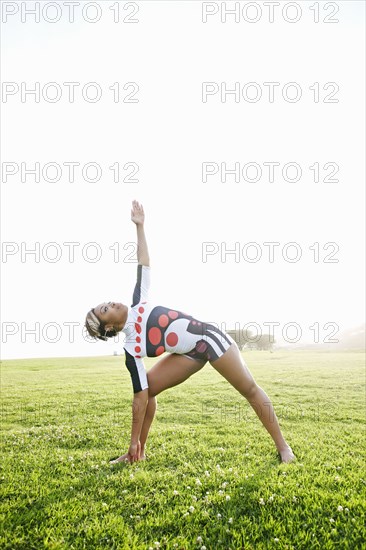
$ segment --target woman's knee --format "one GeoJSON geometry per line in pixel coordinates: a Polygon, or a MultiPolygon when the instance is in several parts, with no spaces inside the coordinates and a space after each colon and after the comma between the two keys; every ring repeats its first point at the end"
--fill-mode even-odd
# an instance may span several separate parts
{"type": "Polygon", "coordinates": [[[259,388],[259,387],[255,381],[254,379],[253,379],[246,384],[242,392],[245,398],[249,400],[253,398],[257,392],[259,388]]]}

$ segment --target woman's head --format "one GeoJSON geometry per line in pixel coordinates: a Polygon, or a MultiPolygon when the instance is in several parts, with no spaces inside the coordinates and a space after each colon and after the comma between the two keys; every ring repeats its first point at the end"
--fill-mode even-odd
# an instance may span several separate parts
{"type": "Polygon", "coordinates": [[[89,311],[86,316],[85,322],[85,326],[90,336],[95,339],[100,339],[105,341],[109,338],[116,336],[116,334],[122,330],[127,320],[128,307],[121,303],[110,302],[106,303],[102,303],[89,311]]]}

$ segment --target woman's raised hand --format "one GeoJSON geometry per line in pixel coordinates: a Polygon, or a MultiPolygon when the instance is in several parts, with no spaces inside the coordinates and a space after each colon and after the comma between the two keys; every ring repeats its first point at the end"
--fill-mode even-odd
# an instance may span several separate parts
{"type": "Polygon", "coordinates": [[[131,220],[137,225],[143,225],[145,217],[143,207],[138,201],[134,200],[132,203],[131,216],[131,220]]]}

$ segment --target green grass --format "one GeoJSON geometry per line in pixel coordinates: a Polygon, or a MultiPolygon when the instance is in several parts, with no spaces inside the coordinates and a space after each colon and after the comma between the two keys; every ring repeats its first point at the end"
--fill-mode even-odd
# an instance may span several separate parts
{"type": "MultiPolygon", "coordinates": [[[[159,547],[166,549],[272,549],[366,549],[365,508],[365,422],[364,357],[361,352],[267,352],[248,351],[243,355],[254,377],[272,399],[284,434],[297,456],[297,463],[281,465],[273,442],[248,404],[209,364],[183,384],[158,395],[158,409],[149,440],[147,462],[109,466],[108,460],[127,451],[130,431],[131,382],[121,356],[113,357],[8,360],[2,362],[2,409],[1,514],[0,547],[4,549],[146,549],[159,547]]],[[[148,369],[156,360],[148,359],[146,363],[148,369]]]]}

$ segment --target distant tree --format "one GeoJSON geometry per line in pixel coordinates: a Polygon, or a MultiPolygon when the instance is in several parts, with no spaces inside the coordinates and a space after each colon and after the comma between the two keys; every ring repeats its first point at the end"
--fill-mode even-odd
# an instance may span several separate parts
{"type": "Polygon", "coordinates": [[[250,343],[254,336],[253,335],[249,330],[235,329],[230,329],[226,331],[234,340],[237,344],[239,349],[242,350],[246,344],[250,343]]]}
{"type": "Polygon", "coordinates": [[[264,350],[268,351],[273,349],[273,345],[275,342],[274,338],[271,342],[271,338],[269,334],[262,334],[260,338],[256,344],[258,350],[264,350]]]}

